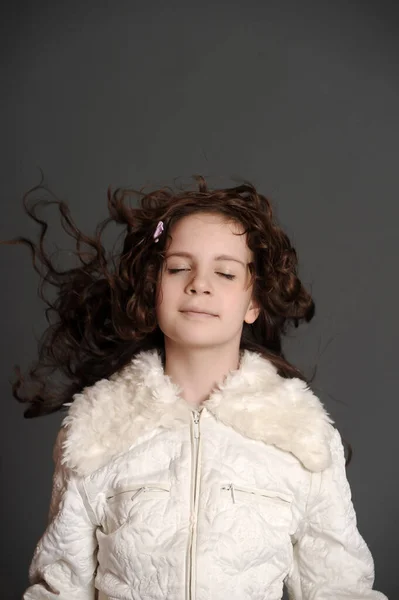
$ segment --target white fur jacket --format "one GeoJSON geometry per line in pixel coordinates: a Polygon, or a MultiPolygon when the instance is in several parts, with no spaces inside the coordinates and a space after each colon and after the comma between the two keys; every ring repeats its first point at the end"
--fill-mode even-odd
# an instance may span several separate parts
{"type": "Polygon", "coordinates": [[[232,371],[197,411],[182,399],[179,388],[164,374],[161,358],[155,350],[139,354],[124,369],[75,395],[55,446],[56,463],[49,524],[35,551],[30,570],[30,585],[22,599],[28,600],[281,600],[284,583],[292,600],[387,600],[383,594],[372,590],[374,579],[373,558],[358,530],[346,474],[342,441],[320,401],[300,379],[283,379],[269,361],[254,352],[244,351],[238,370],[232,371]]]}

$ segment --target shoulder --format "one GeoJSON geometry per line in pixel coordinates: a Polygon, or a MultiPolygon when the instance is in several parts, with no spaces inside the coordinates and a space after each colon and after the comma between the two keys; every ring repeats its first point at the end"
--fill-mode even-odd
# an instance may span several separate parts
{"type": "Polygon", "coordinates": [[[296,456],[306,468],[312,471],[321,471],[331,463],[330,442],[333,431],[332,420],[322,403],[306,382],[298,378],[286,378],[279,375],[275,366],[267,359],[257,353],[246,351],[243,356],[240,370],[232,374],[206,404],[217,418],[246,436],[275,446],[296,456]]]}
{"type": "Polygon", "coordinates": [[[164,376],[162,364],[157,351],[146,351],[138,354],[122,369],[107,379],[103,379],[75,394],[74,399],[63,422],[65,430],[63,442],[63,462],[80,475],[88,475],[128,449],[131,444],[160,424],[175,420],[180,421],[186,417],[189,411],[187,404],[178,400],[176,386],[164,376]]]}

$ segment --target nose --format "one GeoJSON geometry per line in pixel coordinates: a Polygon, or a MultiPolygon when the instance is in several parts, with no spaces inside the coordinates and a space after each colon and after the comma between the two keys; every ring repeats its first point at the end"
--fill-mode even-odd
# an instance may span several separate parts
{"type": "Polygon", "coordinates": [[[191,295],[200,294],[211,294],[211,287],[205,276],[204,276],[197,273],[193,275],[193,276],[186,286],[186,293],[191,295]]]}

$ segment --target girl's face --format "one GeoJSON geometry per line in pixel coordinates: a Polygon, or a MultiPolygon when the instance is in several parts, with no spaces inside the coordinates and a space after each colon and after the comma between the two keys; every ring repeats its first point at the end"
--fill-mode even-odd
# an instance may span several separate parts
{"type": "Polygon", "coordinates": [[[249,286],[250,276],[248,265],[252,258],[245,235],[235,235],[244,231],[239,224],[230,222],[222,215],[209,213],[198,213],[181,218],[171,230],[171,240],[158,281],[156,311],[158,323],[165,336],[165,344],[175,344],[188,349],[213,348],[217,346],[221,349],[234,346],[238,350],[244,321],[252,324],[260,313],[252,299],[252,286],[249,286]]]}

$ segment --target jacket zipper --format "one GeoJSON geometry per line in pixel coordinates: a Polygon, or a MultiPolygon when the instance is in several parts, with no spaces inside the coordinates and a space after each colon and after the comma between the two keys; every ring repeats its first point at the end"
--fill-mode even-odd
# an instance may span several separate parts
{"type": "Polygon", "coordinates": [[[262,497],[267,498],[273,500],[281,500],[288,503],[292,503],[292,498],[287,494],[282,493],[271,490],[265,490],[253,488],[249,488],[242,486],[238,486],[232,483],[228,483],[230,484],[223,485],[221,489],[229,490],[231,493],[233,503],[235,503],[235,493],[239,492],[247,494],[251,494],[257,497],[262,497]]]}
{"type": "Polygon", "coordinates": [[[193,434],[191,437],[192,451],[192,486],[190,506],[190,533],[188,559],[188,571],[186,593],[187,600],[195,600],[196,570],[196,556],[197,528],[199,496],[200,466],[199,456],[200,448],[200,421],[201,411],[196,410],[192,412],[193,434]]]}
{"type": "Polygon", "coordinates": [[[133,492],[131,499],[135,497],[140,493],[144,492],[148,490],[161,491],[169,491],[170,487],[169,483],[147,483],[145,484],[139,484],[136,486],[132,486],[120,489],[113,494],[106,496],[106,499],[109,500],[119,495],[126,493],[133,492]]]}

